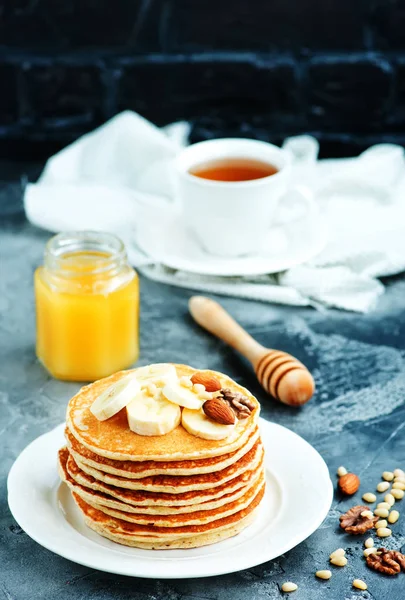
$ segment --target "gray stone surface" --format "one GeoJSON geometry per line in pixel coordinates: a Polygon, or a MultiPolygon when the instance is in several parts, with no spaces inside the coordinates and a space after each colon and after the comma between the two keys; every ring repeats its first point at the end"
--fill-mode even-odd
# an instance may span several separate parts
{"type": "MultiPolygon", "coordinates": [[[[236,600],[281,598],[280,585],[287,580],[295,581],[300,588],[292,597],[296,600],[353,600],[357,598],[379,600],[405,600],[405,574],[389,578],[367,570],[362,555],[363,536],[347,536],[338,529],[338,516],[361,498],[345,499],[336,493],[329,515],[321,527],[309,539],[278,559],[238,573],[206,579],[162,581],[138,579],[107,574],[77,565],[44,549],[29,538],[14,521],[7,507],[6,477],[14,459],[29,442],[63,421],[66,403],[80,385],[52,380],[36,360],[34,352],[35,329],[32,278],[34,270],[41,262],[44,245],[48,235],[25,224],[13,224],[0,230],[0,504],[0,598],[7,600],[49,599],[56,600],[126,600],[132,598],[150,600],[236,600]],[[345,569],[333,568],[333,578],[327,582],[315,580],[314,571],[327,567],[329,553],[341,545],[348,549],[349,563],[345,569]],[[370,590],[362,592],[352,590],[351,583],[356,576],[367,581],[370,590]]],[[[373,313],[363,316],[334,311],[316,312],[311,309],[287,308],[223,298],[223,305],[262,343],[294,353],[312,369],[317,383],[316,397],[300,411],[276,403],[262,393],[250,369],[227,347],[198,328],[187,314],[187,291],[142,279],[141,346],[141,364],[163,361],[184,362],[204,368],[211,367],[225,372],[252,390],[262,402],[264,417],[291,428],[315,446],[327,462],[333,481],[338,465],[343,464],[361,477],[361,491],[373,490],[383,470],[405,465],[405,314],[404,309],[405,281],[400,277],[389,281],[387,292],[373,313]]],[[[386,544],[405,550],[405,521],[404,517],[393,527],[394,535],[386,544]]]]}

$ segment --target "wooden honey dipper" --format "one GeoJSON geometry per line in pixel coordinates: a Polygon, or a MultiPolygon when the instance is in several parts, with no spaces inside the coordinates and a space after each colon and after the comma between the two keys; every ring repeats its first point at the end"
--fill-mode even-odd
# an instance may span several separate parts
{"type": "Polygon", "coordinates": [[[315,387],[313,377],[306,367],[290,354],[280,351],[264,347],[255,340],[229,315],[221,305],[213,300],[203,296],[193,296],[189,302],[189,309],[192,316],[197,323],[208,331],[224,341],[238,351],[251,362],[260,383],[265,390],[278,400],[288,405],[297,406],[304,404],[312,397],[315,387]]]}

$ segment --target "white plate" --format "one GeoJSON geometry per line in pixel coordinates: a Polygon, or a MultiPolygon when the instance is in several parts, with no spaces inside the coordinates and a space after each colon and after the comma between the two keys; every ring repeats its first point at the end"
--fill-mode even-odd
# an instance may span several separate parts
{"type": "Polygon", "coordinates": [[[333,488],[325,462],[312,446],[290,430],[261,419],[262,437],[266,451],[267,490],[256,519],[251,526],[233,538],[202,548],[182,550],[144,550],[122,546],[103,538],[85,526],[81,513],[75,504],[66,485],[60,483],[56,468],[56,452],[64,443],[63,424],[32,442],[15,461],[8,478],[8,498],[10,509],[15,519],[30,537],[46,548],[61,556],[88,567],[117,574],[153,578],[185,578],[211,576],[247,569],[277,557],[294,547],[314,532],[326,517],[332,501],[333,488]]]}
{"type": "Polygon", "coordinates": [[[267,239],[260,254],[234,258],[223,258],[211,255],[206,252],[188,230],[180,218],[174,216],[167,211],[162,211],[160,217],[155,216],[138,224],[136,231],[136,242],[143,252],[155,261],[171,268],[205,275],[228,276],[250,276],[264,274],[278,273],[304,263],[318,255],[325,245],[326,241],[326,229],[321,218],[311,219],[298,219],[280,226],[275,226],[269,230],[267,239]]]}

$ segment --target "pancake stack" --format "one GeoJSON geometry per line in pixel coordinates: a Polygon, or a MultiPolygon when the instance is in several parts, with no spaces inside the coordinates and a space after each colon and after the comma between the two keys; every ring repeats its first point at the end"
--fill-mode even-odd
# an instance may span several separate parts
{"type": "MultiPolygon", "coordinates": [[[[69,487],[76,503],[89,527],[104,537],[124,545],[148,549],[193,548],[223,540],[237,534],[252,522],[264,494],[264,453],[258,429],[259,403],[249,392],[221,373],[203,371],[219,378],[223,388],[248,396],[254,408],[248,418],[240,419],[226,439],[216,440],[201,439],[190,433],[181,425],[165,435],[146,437],[129,430],[125,408],[106,421],[98,421],[89,409],[97,396],[129,373],[121,372],[83,388],[69,403],[67,413],[66,446],[60,450],[58,459],[60,476],[69,487]]],[[[179,377],[192,375],[197,371],[184,365],[175,365],[179,377]]]]}

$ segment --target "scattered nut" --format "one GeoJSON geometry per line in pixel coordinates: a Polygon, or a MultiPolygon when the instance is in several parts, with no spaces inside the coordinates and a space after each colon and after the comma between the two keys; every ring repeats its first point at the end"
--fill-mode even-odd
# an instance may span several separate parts
{"type": "Polygon", "coordinates": [[[382,518],[387,518],[389,514],[389,510],[385,508],[376,508],[374,511],[374,515],[375,515],[382,518]]]}
{"type": "Polygon", "coordinates": [[[397,500],[401,500],[404,496],[404,491],[399,489],[392,489],[391,491],[391,495],[397,500]]]}
{"type": "Polygon", "coordinates": [[[191,382],[195,385],[202,385],[207,392],[213,392],[221,390],[221,384],[217,378],[208,373],[202,372],[198,372],[193,374],[191,378],[191,382]]]}
{"type": "Polygon", "coordinates": [[[404,477],[405,479],[405,473],[402,469],[396,468],[393,473],[394,475],[394,477],[404,477]]]}
{"type": "Polygon", "coordinates": [[[385,471],[382,473],[382,477],[384,480],[389,482],[393,480],[394,476],[394,473],[389,471],[385,471]]]}
{"type": "Polygon", "coordinates": [[[198,397],[202,400],[209,400],[213,398],[213,394],[211,392],[203,391],[201,392],[199,392],[198,397]]]}
{"type": "Polygon", "coordinates": [[[394,479],[394,483],[396,482],[400,482],[405,483],[405,478],[403,477],[395,477],[394,479]]]}
{"type": "Polygon", "coordinates": [[[377,529],[377,533],[376,531],[378,537],[387,537],[391,536],[392,532],[391,529],[384,527],[386,528],[381,528],[377,529]]]}
{"type": "Polygon", "coordinates": [[[376,486],[377,491],[381,493],[386,491],[389,489],[390,485],[390,483],[386,481],[378,483],[377,488],[376,486]]]}
{"type": "Polygon", "coordinates": [[[358,534],[364,534],[368,530],[374,527],[375,524],[379,519],[375,516],[371,518],[361,516],[362,511],[368,510],[366,506],[362,505],[358,505],[351,508],[345,514],[340,516],[340,525],[347,533],[358,534]]]}
{"type": "Polygon", "coordinates": [[[389,493],[384,496],[384,501],[392,507],[395,503],[395,499],[393,495],[390,493],[389,493]]]}
{"type": "Polygon", "coordinates": [[[236,415],[238,419],[243,419],[249,417],[250,413],[254,410],[255,406],[252,400],[246,396],[242,394],[237,392],[233,392],[227,388],[223,388],[219,397],[220,398],[227,402],[236,415]]]}
{"type": "Polygon", "coordinates": [[[378,554],[372,554],[367,557],[366,562],[368,567],[387,575],[395,575],[401,571],[401,567],[405,572],[405,556],[401,553],[397,551],[390,551],[384,548],[378,548],[378,554]]]}
{"type": "Polygon", "coordinates": [[[363,553],[364,556],[367,557],[371,554],[376,553],[377,553],[377,548],[373,547],[369,547],[371,548],[366,548],[363,553]]]}
{"type": "Polygon", "coordinates": [[[386,519],[383,519],[378,521],[377,522],[375,525],[376,530],[377,529],[382,528],[386,528],[388,524],[386,519]]]}
{"type": "Polygon", "coordinates": [[[338,485],[342,493],[348,495],[352,495],[357,492],[360,486],[360,480],[358,476],[352,473],[348,473],[339,478],[338,485]]]}
{"type": "Polygon", "coordinates": [[[202,407],[205,414],[212,420],[218,423],[226,425],[230,425],[235,424],[236,418],[234,413],[228,404],[219,398],[214,398],[204,402],[203,407],[202,407]]]}
{"type": "Polygon", "coordinates": [[[367,502],[370,503],[374,503],[376,500],[376,495],[373,493],[369,492],[364,494],[363,493],[362,499],[367,502]]]}
{"type": "Polygon", "coordinates": [[[382,502],[378,503],[376,508],[379,509],[381,508],[384,509],[390,510],[391,506],[389,503],[385,502],[382,502]]]}
{"type": "Polygon", "coordinates": [[[298,588],[297,584],[296,584],[292,582],[286,582],[281,586],[281,590],[286,593],[296,591],[298,588]]]}
{"type": "Polygon", "coordinates": [[[397,510],[392,510],[389,515],[388,518],[388,522],[391,524],[393,524],[397,522],[400,514],[397,510]]]}
{"type": "Polygon", "coordinates": [[[337,474],[340,478],[341,477],[347,474],[348,472],[346,468],[344,466],[340,466],[337,470],[337,474]]]}
{"type": "Polygon", "coordinates": [[[367,549],[374,547],[374,542],[373,538],[370,537],[366,539],[364,543],[365,548],[369,548],[367,549]]]}
{"type": "Polygon", "coordinates": [[[206,391],[204,385],[199,383],[195,383],[194,385],[193,383],[193,391],[198,394],[199,394],[206,391]]]}
{"type": "Polygon", "coordinates": [[[352,586],[354,587],[361,590],[367,590],[367,584],[363,581],[359,579],[355,579],[354,581],[353,579],[352,586]]]}
{"type": "Polygon", "coordinates": [[[401,481],[395,481],[392,486],[392,489],[405,490],[405,483],[404,483],[401,481]]]}
{"type": "Polygon", "coordinates": [[[324,580],[329,580],[332,576],[332,574],[330,570],[319,570],[315,573],[316,577],[317,577],[324,580]]]}
{"type": "Polygon", "coordinates": [[[365,510],[361,512],[361,516],[364,517],[369,518],[373,518],[373,512],[370,510],[365,510]]]}
{"type": "Polygon", "coordinates": [[[330,563],[336,566],[343,567],[347,565],[347,558],[344,556],[337,556],[330,559],[330,563]]]}

